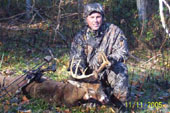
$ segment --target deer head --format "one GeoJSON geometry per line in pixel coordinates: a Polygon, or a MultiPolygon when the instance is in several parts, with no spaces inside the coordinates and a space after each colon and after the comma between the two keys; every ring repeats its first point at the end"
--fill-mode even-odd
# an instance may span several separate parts
{"type": "Polygon", "coordinates": [[[85,92],[84,97],[83,95],[83,100],[95,99],[96,100],[102,103],[103,104],[107,103],[109,101],[107,95],[105,94],[103,89],[102,88],[101,84],[99,83],[91,83],[81,82],[70,80],[68,80],[69,83],[79,88],[83,88],[85,92]]]}

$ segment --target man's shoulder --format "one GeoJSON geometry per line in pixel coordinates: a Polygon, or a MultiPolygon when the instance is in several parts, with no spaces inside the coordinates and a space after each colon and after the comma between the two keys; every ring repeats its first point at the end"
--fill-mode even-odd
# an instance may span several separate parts
{"type": "Polygon", "coordinates": [[[86,30],[85,26],[84,28],[83,28],[76,33],[75,38],[78,38],[79,36],[79,38],[83,36],[85,34],[86,30]]]}
{"type": "Polygon", "coordinates": [[[121,31],[121,29],[116,25],[112,23],[106,23],[106,24],[109,28],[111,30],[121,31]]]}
{"type": "Polygon", "coordinates": [[[85,34],[85,28],[83,28],[77,32],[73,39],[75,42],[79,43],[83,42],[85,34]]]}
{"type": "MultiPolygon", "coordinates": [[[[122,36],[124,35],[123,31],[116,25],[112,23],[111,24],[107,24],[109,25],[108,30],[108,32],[111,32],[111,36],[118,36],[124,38],[122,36]]],[[[125,36],[124,39],[126,39],[125,36]]]]}

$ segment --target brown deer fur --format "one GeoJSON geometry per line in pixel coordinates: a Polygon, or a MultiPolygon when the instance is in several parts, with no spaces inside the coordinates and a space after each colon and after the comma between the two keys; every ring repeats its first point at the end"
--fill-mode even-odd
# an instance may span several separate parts
{"type": "MultiPolygon", "coordinates": [[[[60,82],[53,80],[49,80],[45,79],[45,80],[39,83],[37,82],[33,82],[28,85],[24,88],[24,94],[30,95],[31,97],[40,98],[41,98],[50,103],[55,103],[60,106],[63,105],[71,106],[76,105],[78,104],[80,100],[87,100],[90,98],[96,99],[97,100],[101,102],[103,102],[105,101],[107,97],[105,95],[103,91],[100,87],[101,87],[100,83],[82,83],[74,81],[60,82]]],[[[6,85],[10,84],[14,79],[13,77],[6,77],[5,79],[6,85]]],[[[17,87],[15,82],[15,85],[10,86],[8,89],[13,89],[13,94],[15,90],[16,92],[17,87]]],[[[0,76],[0,85],[2,86],[4,77],[0,76]]]]}

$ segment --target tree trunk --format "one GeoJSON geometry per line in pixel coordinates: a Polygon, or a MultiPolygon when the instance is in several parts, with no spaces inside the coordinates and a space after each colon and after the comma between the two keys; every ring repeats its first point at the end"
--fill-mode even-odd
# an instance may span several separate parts
{"type": "Polygon", "coordinates": [[[31,1],[30,0],[26,0],[26,10],[27,14],[26,12],[26,18],[29,19],[30,19],[30,15],[31,7],[31,1]]]}
{"type": "Polygon", "coordinates": [[[162,25],[169,37],[170,37],[170,33],[167,25],[166,24],[163,10],[164,8],[164,4],[168,9],[170,14],[170,7],[168,3],[164,0],[159,0],[159,8],[161,21],[162,25]]]}
{"type": "MultiPolygon", "coordinates": [[[[83,11],[83,5],[84,7],[83,0],[78,0],[78,18],[80,23],[81,23],[82,20],[82,16],[81,15],[83,11]]],[[[79,28],[81,28],[81,24],[80,25],[79,23],[79,28]]]]}
{"type": "Polygon", "coordinates": [[[147,28],[146,24],[147,20],[146,22],[147,18],[147,4],[148,6],[147,0],[136,0],[138,12],[140,25],[141,25],[141,29],[140,38],[145,36],[142,36],[145,34],[146,26],[147,28]]]}
{"type": "Polygon", "coordinates": [[[83,0],[78,0],[78,12],[80,16],[83,11],[83,0]]]}
{"type": "Polygon", "coordinates": [[[10,10],[11,0],[8,0],[8,2],[7,9],[9,13],[10,10]]]}
{"type": "Polygon", "coordinates": [[[143,22],[147,20],[147,9],[146,11],[147,7],[147,4],[148,6],[147,1],[148,0],[136,0],[138,12],[139,18],[140,21],[143,22]]]}

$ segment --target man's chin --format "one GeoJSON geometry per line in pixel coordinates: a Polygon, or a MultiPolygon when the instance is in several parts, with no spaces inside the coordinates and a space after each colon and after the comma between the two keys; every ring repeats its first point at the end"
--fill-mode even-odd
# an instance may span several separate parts
{"type": "Polygon", "coordinates": [[[92,31],[93,30],[98,30],[100,28],[98,27],[93,27],[92,31]]]}

